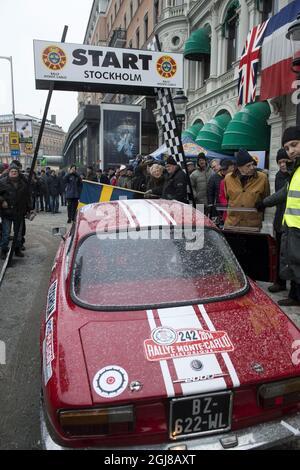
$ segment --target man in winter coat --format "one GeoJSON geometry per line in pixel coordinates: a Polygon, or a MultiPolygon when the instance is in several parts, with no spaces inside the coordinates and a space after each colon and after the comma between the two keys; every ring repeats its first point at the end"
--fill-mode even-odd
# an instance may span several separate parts
{"type": "Polygon", "coordinates": [[[56,174],[55,170],[52,170],[48,179],[48,186],[50,201],[50,209],[53,214],[58,213],[59,207],[59,197],[61,190],[61,182],[59,178],[56,174]]]}
{"type": "Polygon", "coordinates": [[[173,200],[173,199],[184,203],[188,203],[187,192],[187,179],[186,175],[177,163],[173,157],[169,156],[166,162],[166,168],[168,175],[164,184],[162,194],[163,199],[173,200]]]}
{"type": "MultiPolygon", "coordinates": [[[[228,207],[234,208],[235,207],[243,209],[249,208],[253,209],[258,201],[263,199],[270,194],[269,182],[267,176],[262,172],[258,172],[255,168],[252,156],[244,149],[239,149],[236,160],[237,167],[233,172],[226,175],[224,181],[226,198],[228,202],[228,207]]],[[[239,211],[229,210],[225,222],[224,227],[236,227],[261,229],[262,226],[263,214],[257,211],[239,211]]]]}
{"type": "Polygon", "coordinates": [[[9,169],[8,175],[0,180],[0,211],[2,219],[2,236],[0,244],[1,250],[1,255],[2,259],[5,259],[8,250],[9,238],[12,226],[13,224],[14,236],[13,244],[14,242],[15,255],[18,257],[25,257],[21,250],[22,242],[22,234],[25,214],[31,211],[31,200],[29,184],[27,183],[26,179],[21,177],[19,167],[12,164],[9,169]]]}
{"type": "Polygon", "coordinates": [[[269,198],[262,201],[262,205],[265,207],[276,205],[282,203],[286,203],[282,224],[283,224],[281,240],[280,259],[280,278],[292,281],[288,298],[277,301],[280,306],[300,306],[300,126],[294,126],[286,129],[283,134],[282,139],[282,145],[292,163],[291,168],[290,183],[286,185],[280,190],[269,198]]]}
{"type": "Polygon", "coordinates": [[[86,175],[85,179],[91,182],[97,182],[97,177],[92,166],[88,166],[87,168],[86,175]]]}
{"type": "Polygon", "coordinates": [[[96,172],[96,176],[98,184],[99,183],[110,185],[111,183],[109,178],[101,169],[97,169],[96,172]]]}
{"type": "MultiPolygon", "coordinates": [[[[276,280],[274,284],[268,287],[268,290],[273,293],[274,293],[286,290],[286,280],[280,278],[280,251],[282,231],[282,223],[283,217],[285,210],[286,200],[276,206],[276,210],[274,218],[273,225],[275,236],[277,243],[277,254],[278,258],[277,269],[277,276],[276,280]]],[[[287,168],[288,156],[285,150],[282,148],[277,151],[276,159],[279,169],[275,177],[275,190],[276,192],[283,188],[285,188],[290,179],[290,175],[287,168]]],[[[263,201],[269,201],[269,203],[272,203],[273,194],[263,201]]]]}
{"type": "Polygon", "coordinates": [[[79,175],[76,171],[77,169],[75,165],[71,165],[69,171],[64,180],[66,184],[66,197],[67,201],[68,219],[67,224],[75,220],[76,211],[77,209],[78,201],[80,197],[82,186],[82,181],[79,175]]]}
{"type": "Polygon", "coordinates": [[[213,173],[213,171],[209,166],[206,160],[205,153],[199,153],[197,160],[197,167],[195,171],[190,175],[191,185],[193,190],[194,198],[196,204],[203,204],[207,207],[207,194],[208,182],[210,178],[213,173]]]}

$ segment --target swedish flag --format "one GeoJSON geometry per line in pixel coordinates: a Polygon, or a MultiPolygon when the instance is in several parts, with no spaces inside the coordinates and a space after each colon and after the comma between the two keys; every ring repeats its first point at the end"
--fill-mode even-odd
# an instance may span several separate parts
{"type": "Polygon", "coordinates": [[[131,199],[143,197],[143,193],[115,186],[83,180],[83,185],[81,193],[80,200],[78,205],[78,209],[88,204],[99,202],[106,202],[116,200],[123,198],[131,199]]]}

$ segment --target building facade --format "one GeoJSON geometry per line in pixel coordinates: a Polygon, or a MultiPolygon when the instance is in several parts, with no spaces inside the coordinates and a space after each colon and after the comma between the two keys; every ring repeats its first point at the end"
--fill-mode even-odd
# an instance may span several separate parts
{"type": "MultiPolygon", "coordinates": [[[[142,107],[142,123],[141,150],[142,154],[149,154],[158,147],[158,138],[156,122],[154,112],[156,106],[155,99],[151,97],[132,96],[106,93],[79,92],[78,97],[78,115],[71,125],[68,133],[64,150],[64,156],[66,164],[72,161],[82,162],[86,164],[103,165],[100,161],[100,103],[110,103],[128,105],[137,105],[142,107]],[[94,119],[90,122],[89,117],[90,112],[96,113],[95,109],[91,111],[94,106],[99,106],[99,115],[98,132],[95,132],[96,125],[94,119]]],[[[94,0],[89,19],[84,40],[84,44],[122,48],[144,49],[152,34],[162,10],[162,0],[94,0]]]]}
{"type": "MultiPolygon", "coordinates": [[[[200,31],[206,30],[207,38],[207,50],[202,50],[201,58],[192,60],[185,60],[185,93],[188,98],[186,121],[187,128],[197,123],[202,126],[209,122],[214,117],[226,114],[231,118],[242,108],[238,105],[238,72],[240,57],[244,47],[248,33],[254,26],[259,24],[278,12],[290,2],[286,0],[174,0],[163,0],[161,14],[155,30],[159,36],[163,51],[185,52],[188,40],[200,31]]],[[[290,94],[267,101],[270,107],[270,115],[267,122],[270,126],[270,139],[267,158],[267,165],[272,186],[277,171],[276,154],[281,145],[281,136],[284,129],[290,125],[295,124],[296,116],[296,107],[292,104],[290,94]]],[[[257,90],[257,97],[260,93],[260,77],[258,77],[257,90]]],[[[202,35],[202,41],[206,40],[202,35]]]]}
{"type": "MultiPolygon", "coordinates": [[[[63,147],[65,142],[65,138],[66,134],[61,127],[56,124],[56,116],[52,114],[51,120],[47,120],[45,125],[40,147],[39,156],[62,156],[63,147]]],[[[18,129],[20,123],[20,130],[19,134],[22,134],[22,124],[28,127],[31,137],[28,132],[27,141],[32,141],[32,145],[28,148],[25,142],[20,142],[20,156],[19,158],[23,166],[23,167],[30,166],[41,126],[41,119],[25,114],[16,114],[16,124],[18,129]]],[[[9,137],[9,133],[14,130],[12,115],[0,115],[0,162],[5,163],[9,163],[14,157],[11,156],[9,137]]]]}
{"type": "MultiPolygon", "coordinates": [[[[96,45],[107,45],[112,47],[145,48],[148,40],[154,33],[158,34],[162,50],[166,51],[184,53],[184,73],[185,93],[188,98],[185,128],[190,129],[196,124],[199,130],[216,118],[227,123],[244,107],[238,106],[238,72],[240,59],[248,34],[252,27],[261,23],[280,11],[291,0],[157,0],[153,1],[143,0],[95,0],[91,11],[84,42],[96,45]],[[202,43],[199,58],[189,57],[188,44],[194,38],[199,38],[202,43]]],[[[265,138],[263,148],[256,148],[266,152],[266,168],[269,172],[270,181],[272,189],[277,170],[276,153],[281,144],[281,136],[284,129],[296,121],[296,106],[292,103],[290,94],[269,100],[262,105],[261,111],[264,116],[270,137],[265,138]]],[[[149,117],[155,110],[155,104],[149,105],[149,98],[117,95],[86,93],[79,93],[78,98],[79,110],[86,105],[98,105],[102,102],[108,102],[130,104],[141,104],[148,111],[149,117]]],[[[153,143],[153,131],[152,123],[144,134],[144,142],[147,136],[153,143]]],[[[258,77],[256,96],[260,95],[260,76],[258,77]]]]}
{"type": "MultiPolygon", "coordinates": [[[[210,144],[208,134],[221,117],[226,124],[246,108],[238,105],[238,72],[240,59],[249,31],[256,25],[260,24],[277,13],[293,0],[163,0],[161,12],[155,31],[158,35],[164,51],[183,52],[186,60],[184,68],[185,80],[185,93],[188,98],[188,102],[186,114],[186,129],[192,129],[196,127],[198,134],[192,136],[200,144],[210,144]],[[194,52],[199,52],[199,56],[193,54],[194,40],[199,41],[194,52]]],[[[292,102],[290,94],[271,99],[260,104],[254,103],[253,108],[254,115],[260,112],[264,115],[263,127],[270,134],[264,139],[263,148],[255,150],[266,150],[265,167],[268,171],[271,188],[274,192],[275,175],[278,170],[276,159],[276,154],[281,145],[281,136],[285,128],[296,123],[296,107],[292,102]]],[[[273,209],[266,210],[265,228],[271,232],[273,209]]],[[[260,96],[260,76],[258,75],[256,97],[260,96]]],[[[227,150],[220,146],[217,150],[223,153],[227,150]]],[[[223,137],[224,127],[221,131],[223,137]]]]}

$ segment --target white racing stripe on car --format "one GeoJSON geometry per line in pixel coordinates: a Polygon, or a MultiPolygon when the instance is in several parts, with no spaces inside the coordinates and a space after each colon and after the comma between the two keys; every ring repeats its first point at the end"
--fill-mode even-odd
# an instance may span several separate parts
{"type": "MultiPolygon", "coordinates": [[[[162,360],[160,361],[159,361],[167,393],[168,397],[173,397],[175,396],[175,392],[168,366],[166,360],[162,360]]],[[[157,326],[155,322],[154,316],[152,310],[146,310],[150,329],[152,332],[156,327],[157,326]]]]}
{"type": "Polygon", "coordinates": [[[119,199],[119,204],[122,209],[127,217],[128,220],[130,224],[131,229],[132,228],[136,228],[136,224],[131,215],[127,207],[124,203],[124,201],[120,201],[119,199]]]}
{"type": "MultiPolygon", "coordinates": [[[[206,355],[194,355],[186,357],[173,359],[174,364],[178,380],[195,378],[200,376],[222,374],[222,370],[215,354],[208,354],[206,355]],[[200,360],[204,367],[199,371],[192,370],[191,363],[194,360],[200,360]]],[[[203,329],[203,328],[193,307],[194,306],[182,306],[182,307],[159,309],[158,312],[162,326],[169,327],[176,330],[181,329],[203,329]]],[[[184,395],[189,395],[197,393],[202,393],[227,389],[226,380],[222,377],[219,378],[211,379],[190,383],[181,383],[182,390],[184,395]]]]}
{"type": "Polygon", "coordinates": [[[141,227],[149,227],[166,226],[170,225],[168,220],[161,214],[157,208],[150,204],[145,200],[125,200],[121,203],[127,206],[127,207],[136,218],[138,223],[141,227]]]}
{"type": "Polygon", "coordinates": [[[167,219],[171,222],[171,225],[176,226],[177,224],[176,222],[166,210],[161,206],[160,206],[153,201],[149,201],[151,200],[147,201],[147,202],[156,207],[159,211],[163,213],[167,219]]]}
{"type": "MultiPolygon", "coordinates": [[[[237,373],[228,353],[221,353],[229,373],[234,387],[238,387],[240,386],[240,382],[237,373]]],[[[216,331],[216,329],[213,324],[206,311],[204,305],[198,305],[198,306],[204,320],[211,331],[216,331]]]]}

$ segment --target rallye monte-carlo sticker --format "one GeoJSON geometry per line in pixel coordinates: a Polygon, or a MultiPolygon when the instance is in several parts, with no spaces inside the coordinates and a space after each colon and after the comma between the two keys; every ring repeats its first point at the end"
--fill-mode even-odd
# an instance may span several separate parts
{"type": "Polygon", "coordinates": [[[158,361],[196,355],[202,355],[229,352],[235,350],[226,331],[211,331],[199,329],[175,329],[167,327],[157,327],[151,333],[151,338],[144,340],[144,349],[147,360],[152,361],[158,361]]]}
{"type": "Polygon", "coordinates": [[[228,351],[235,351],[227,332],[217,330],[203,304],[179,306],[154,310],[147,310],[147,317],[152,337],[144,342],[143,348],[146,358],[154,364],[159,364],[164,381],[166,392],[168,397],[201,393],[209,393],[240,386],[239,377],[228,351]]]}

